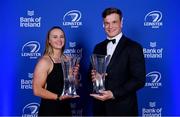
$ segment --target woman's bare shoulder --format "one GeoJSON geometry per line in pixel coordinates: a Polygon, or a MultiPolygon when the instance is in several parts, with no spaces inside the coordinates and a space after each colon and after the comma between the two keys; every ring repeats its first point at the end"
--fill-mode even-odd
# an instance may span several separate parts
{"type": "Polygon", "coordinates": [[[44,66],[50,66],[52,63],[50,58],[48,57],[50,56],[45,55],[43,56],[39,59],[39,60],[37,65],[44,66]]]}

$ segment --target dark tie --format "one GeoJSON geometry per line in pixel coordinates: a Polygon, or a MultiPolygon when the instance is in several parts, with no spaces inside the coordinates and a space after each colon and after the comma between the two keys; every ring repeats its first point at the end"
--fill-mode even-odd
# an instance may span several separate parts
{"type": "Polygon", "coordinates": [[[114,44],[116,43],[116,39],[110,39],[112,40],[107,39],[108,43],[111,42],[114,44]]]}

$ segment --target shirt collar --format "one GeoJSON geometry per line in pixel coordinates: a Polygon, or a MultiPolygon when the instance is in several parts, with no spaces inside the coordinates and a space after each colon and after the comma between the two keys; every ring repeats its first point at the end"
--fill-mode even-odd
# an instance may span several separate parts
{"type": "Polygon", "coordinates": [[[122,32],[120,33],[114,37],[113,38],[107,37],[108,40],[116,39],[116,45],[118,43],[122,36],[122,32]]]}

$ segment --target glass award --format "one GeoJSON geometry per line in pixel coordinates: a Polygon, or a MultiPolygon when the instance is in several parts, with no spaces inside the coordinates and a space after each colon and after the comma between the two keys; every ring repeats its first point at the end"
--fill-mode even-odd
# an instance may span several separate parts
{"type": "Polygon", "coordinates": [[[95,75],[96,77],[94,82],[93,80],[93,93],[98,94],[100,94],[100,91],[104,91],[105,89],[105,78],[106,70],[110,60],[111,56],[109,55],[104,55],[95,54],[91,55],[91,62],[93,70],[96,70],[96,75],[95,75]]]}
{"type": "Polygon", "coordinates": [[[76,87],[76,80],[75,76],[73,72],[73,70],[77,63],[78,65],[79,63],[81,58],[79,57],[74,57],[66,55],[64,55],[63,57],[62,55],[61,62],[63,71],[64,81],[63,91],[61,95],[61,96],[65,95],[70,96],[77,96],[76,87]]]}

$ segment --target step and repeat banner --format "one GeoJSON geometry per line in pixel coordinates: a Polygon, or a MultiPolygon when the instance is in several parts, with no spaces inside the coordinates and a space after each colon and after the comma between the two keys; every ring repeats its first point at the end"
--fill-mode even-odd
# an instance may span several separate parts
{"type": "Polygon", "coordinates": [[[165,1],[161,0],[149,0],[151,1],[139,0],[134,1],[128,0],[78,0],[74,1],[66,0],[35,0],[18,0],[14,1],[2,0],[0,4],[1,19],[0,17],[1,27],[0,36],[1,42],[0,51],[1,49],[0,92],[0,116],[19,116],[28,117],[37,115],[40,99],[40,98],[33,95],[32,86],[33,74],[34,68],[38,60],[43,54],[45,46],[45,40],[47,31],[53,26],[59,26],[64,29],[67,39],[65,53],[77,56],[82,56],[80,71],[80,86],[78,90],[81,98],[76,100],[71,103],[73,116],[82,115],[92,115],[92,103],[88,93],[88,85],[87,73],[91,55],[95,45],[105,39],[105,35],[103,27],[103,22],[101,14],[104,9],[108,7],[116,7],[122,10],[123,14],[123,34],[140,43],[143,47],[144,55],[146,63],[146,80],[145,87],[138,92],[139,115],[144,116],[158,117],[163,116],[180,116],[180,91],[180,79],[179,75],[180,71],[180,33],[179,29],[180,25],[180,19],[178,1],[173,1],[169,0],[165,1]]]}

